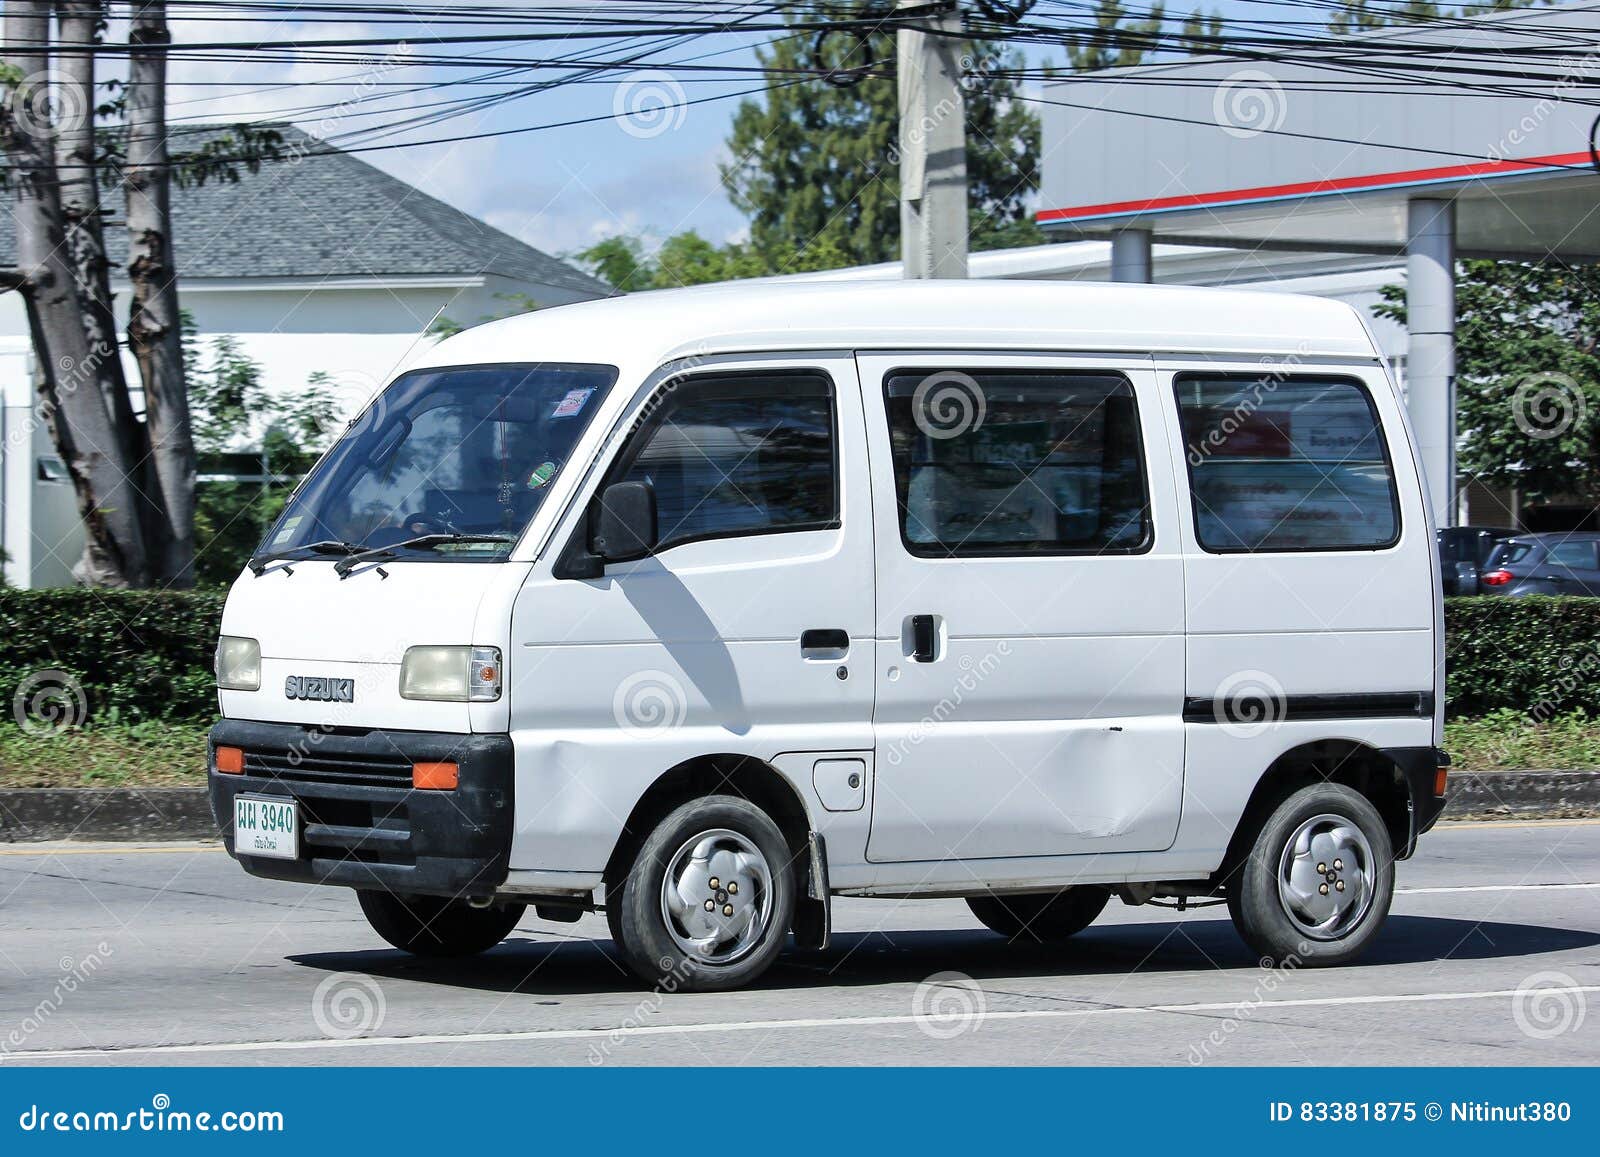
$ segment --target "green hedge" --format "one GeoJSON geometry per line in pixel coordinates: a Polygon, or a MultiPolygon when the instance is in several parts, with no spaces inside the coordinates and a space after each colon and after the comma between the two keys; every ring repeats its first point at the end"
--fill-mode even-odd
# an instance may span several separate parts
{"type": "MultiPolygon", "coordinates": [[[[47,669],[66,671],[81,685],[90,717],[99,720],[206,720],[216,714],[212,656],[224,599],[222,591],[171,592],[66,590],[26,591],[0,589],[0,689],[8,709],[18,687],[30,676],[47,669]]],[[[1471,717],[1508,707],[1542,719],[1579,709],[1600,718],[1600,599],[1480,597],[1447,601],[1447,708],[1453,717],[1471,717]]]]}
{"type": "Polygon", "coordinates": [[[81,689],[89,718],[99,721],[135,721],[144,719],[205,720],[216,716],[216,696],[212,662],[225,594],[221,591],[122,591],[82,589],[32,590],[0,589],[0,692],[5,696],[1,718],[11,721],[18,689],[50,695],[51,680],[39,681],[40,672],[53,670],[68,673],[81,689]]]}
{"type": "Polygon", "coordinates": [[[1454,717],[1473,717],[1504,708],[1520,711],[1542,722],[1555,715],[1578,710],[1600,718],[1600,598],[1548,597],[1503,598],[1490,596],[1446,600],[1447,712],[1454,717]]]}

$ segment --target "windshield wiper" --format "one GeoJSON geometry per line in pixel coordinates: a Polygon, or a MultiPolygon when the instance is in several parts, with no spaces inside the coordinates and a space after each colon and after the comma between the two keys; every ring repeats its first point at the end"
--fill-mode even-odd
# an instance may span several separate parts
{"type": "Polygon", "coordinates": [[[363,548],[359,545],[337,540],[326,540],[254,555],[247,562],[247,567],[258,577],[263,573],[268,563],[275,561],[292,558],[301,551],[330,554],[352,554],[360,552],[363,548]]]}
{"type": "Polygon", "coordinates": [[[509,543],[515,541],[512,536],[457,533],[434,533],[419,536],[383,547],[360,549],[337,562],[334,568],[342,580],[356,566],[365,561],[395,557],[400,549],[432,550],[444,545],[482,543],[509,543]]]}

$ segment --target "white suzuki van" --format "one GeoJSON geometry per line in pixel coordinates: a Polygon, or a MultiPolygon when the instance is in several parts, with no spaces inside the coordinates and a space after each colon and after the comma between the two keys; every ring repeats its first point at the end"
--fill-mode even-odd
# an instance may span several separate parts
{"type": "Polygon", "coordinates": [[[466,955],[498,944],[531,905],[548,921],[603,909],[623,957],[644,979],[709,990],[751,982],[786,946],[826,946],[832,897],[963,897],[983,924],[1015,941],[1056,941],[1086,928],[1114,895],[1127,903],[1226,900],[1240,933],[1260,955],[1311,965],[1350,961],[1375,937],[1390,907],[1395,868],[1443,809],[1442,624],[1433,530],[1401,404],[1361,318],[1344,304],[1286,295],[1090,284],[932,282],[723,287],[645,294],[542,311],[460,333],[389,384],[303,482],[228,597],[217,655],[222,720],[211,733],[211,799],[229,850],[256,876],[350,887],[385,940],[422,955],[466,955]]]}

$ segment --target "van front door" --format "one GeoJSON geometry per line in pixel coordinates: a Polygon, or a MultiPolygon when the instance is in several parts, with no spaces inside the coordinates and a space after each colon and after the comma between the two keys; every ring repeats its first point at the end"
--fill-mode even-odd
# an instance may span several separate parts
{"type": "Polygon", "coordinates": [[[790,778],[818,829],[829,819],[864,832],[870,767],[873,652],[872,536],[865,439],[853,359],[847,354],[796,360],[758,359],[706,364],[662,378],[641,393],[607,447],[608,464],[564,523],[517,597],[512,623],[511,726],[517,753],[517,814],[512,867],[602,869],[634,805],[657,778],[694,760],[709,788],[743,755],[773,764],[790,778]],[[646,483],[654,493],[659,525],[651,557],[608,565],[599,577],[561,577],[561,546],[589,533],[595,494],[603,484],[646,483]]]}
{"type": "Polygon", "coordinates": [[[922,354],[858,356],[873,471],[877,576],[876,772],[868,857],[879,863],[1164,850],[1175,836],[1182,797],[1183,573],[1168,445],[1149,358],[922,354]]]}

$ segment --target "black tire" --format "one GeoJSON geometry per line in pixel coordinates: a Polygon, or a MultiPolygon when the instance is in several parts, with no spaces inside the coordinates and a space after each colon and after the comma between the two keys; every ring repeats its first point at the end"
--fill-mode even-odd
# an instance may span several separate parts
{"type": "MultiPolygon", "coordinates": [[[[1233,874],[1226,892],[1229,910],[1238,933],[1265,961],[1298,966],[1333,966],[1356,959],[1378,933],[1388,913],[1394,889],[1393,845],[1382,817],[1365,797],[1343,785],[1322,783],[1302,788],[1281,801],[1262,825],[1245,860],[1233,874]],[[1315,843],[1308,843],[1298,856],[1287,847],[1303,826],[1323,818],[1358,830],[1366,848],[1355,847],[1357,857],[1371,860],[1364,865],[1344,864],[1344,853],[1324,851],[1323,862],[1311,863],[1315,843]],[[1326,903],[1339,906],[1327,927],[1311,931],[1303,914],[1297,919],[1279,888],[1280,869],[1295,859],[1326,903]],[[1348,902],[1338,899],[1348,893],[1353,896],[1348,902]]],[[[1334,826],[1329,839],[1346,829],[1334,826]]]]}
{"type": "Polygon", "coordinates": [[[357,891],[360,907],[373,929],[394,947],[419,956],[439,958],[460,957],[478,954],[499,944],[516,926],[524,914],[525,904],[501,904],[486,908],[472,908],[466,901],[416,895],[399,895],[377,891],[357,891]]]}
{"type": "Polygon", "coordinates": [[[987,927],[1015,943],[1045,944],[1064,940],[1084,930],[1100,915],[1111,897],[1108,889],[1096,886],[1075,886],[1055,893],[972,897],[966,901],[974,915],[987,927]]]}
{"type": "MultiPolygon", "coordinates": [[[[737,988],[755,980],[770,967],[787,942],[796,900],[796,878],[790,850],[782,832],[764,811],[740,797],[713,795],[685,803],[659,822],[642,844],[626,877],[620,882],[612,929],[624,959],[639,978],[672,991],[713,991],[737,988]],[[749,875],[743,894],[753,907],[738,914],[751,939],[742,948],[736,938],[727,945],[723,960],[709,960],[684,948],[669,927],[664,890],[668,870],[676,864],[687,864],[694,871],[697,851],[714,832],[730,832],[760,853],[768,885],[759,885],[749,875]]],[[[706,901],[739,907],[740,899],[707,887],[706,901]]],[[[723,931],[737,925],[718,925],[723,931]]]]}

